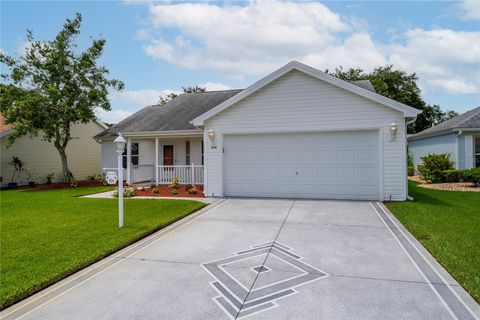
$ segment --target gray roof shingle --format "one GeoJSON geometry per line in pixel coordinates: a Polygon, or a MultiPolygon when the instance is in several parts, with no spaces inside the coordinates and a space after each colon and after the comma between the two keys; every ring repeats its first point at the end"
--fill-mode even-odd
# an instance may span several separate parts
{"type": "Polygon", "coordinates": [[[189,122],[204,113],[243,90],[244,89],[238,89],[234,90],[213,91],[202,93],[184,93],[175,98],[164,105],[154,105],[148,106],[139,111],[104,131],[94,137],[96,139],[100,139],[117,136],[119,132],[144,132],[159,131],[182,130],[192,130],[196,128],[189,122]]]}
{"type": "Polygon", "coordinates": [[[373,86],[371,82],[368,80],[359,80],[355,81],[351,81],[351,83],[357,86],[370,91],[376,93],[376,91],[373,86]]]}
{"type": "Polygon", "coordinates": [[[411,141],[429,137],[447,133],[452,132],[459,129],[480,129],[480,107],[475,108],[455,117],[438,124],[419,133],[411,135],[407,139],[411,141]]]}

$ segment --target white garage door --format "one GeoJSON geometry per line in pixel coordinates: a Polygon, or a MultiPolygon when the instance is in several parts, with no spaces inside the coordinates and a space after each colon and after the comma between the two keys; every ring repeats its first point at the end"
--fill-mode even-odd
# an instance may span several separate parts
{"type": "Polygon", "coordinates": [[[320,133],[235,135],[224,135],[224,191],[227,196],[280,197],[338,199],[352,199],[379,200],[379,170],[378,131],[363,131],[320,133]]]}

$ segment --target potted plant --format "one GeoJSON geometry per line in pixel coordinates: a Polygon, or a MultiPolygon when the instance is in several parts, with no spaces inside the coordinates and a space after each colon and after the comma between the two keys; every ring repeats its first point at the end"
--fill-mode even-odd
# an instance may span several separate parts
{"type": "Polygon", "coordinates": [[[15,182],[15,178],[19,176],[21,172],[22,172],[25,170],[23,166],[24,166],[23,161],[21,160],[17,157],[13,156],[12,160],[9,163],[9,165],[13,166],[13,172],[12,176],[11,181],[12,182],[8,183],[8,188],[12,189],[16,189],[18,184],[15,182]]]}
{"type": "Polygon", "coordinates": [[[36,185],[37,181],[37,180],[33,175],[31,171],[25,170],[27,173],[27,178],[29,187],[32,188],[36,185]]]}

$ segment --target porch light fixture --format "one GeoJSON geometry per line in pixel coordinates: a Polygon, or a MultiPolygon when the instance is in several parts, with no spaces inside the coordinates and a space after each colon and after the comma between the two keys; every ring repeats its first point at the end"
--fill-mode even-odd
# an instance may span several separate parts
{"type": "Polygon", "coordinates": [[[394,140],[395,140],[397,132],[398,132],[398,124],[395,122],[391,122],[389,126],[389,130],[391,135],[391,139],[394,140]]]}
{"type": "Polygon", "coordinates": [[[117,138],[114,141],[114,142],[116,146],[116,152],[121,154],[122,153],[124,152],[126,141],[122,134],[123,133],[119,133],[117,138]]]}
{"type": "Polygon", "coordinates": [[[213,141],[215,137],[215,134],[213,130],[211,129],[209,130],[208,131],[208,136],[211,141],[213,141]]]}

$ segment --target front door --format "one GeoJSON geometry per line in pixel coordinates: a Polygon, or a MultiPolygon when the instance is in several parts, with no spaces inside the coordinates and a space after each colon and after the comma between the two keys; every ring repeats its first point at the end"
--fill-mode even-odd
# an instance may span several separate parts
{"type": "Polygon", "coordinates": [[[163,148],[163,165],[167,165],[170,166],[174,165],[174,146],[172,145],[164,145],[163,148]]]}

